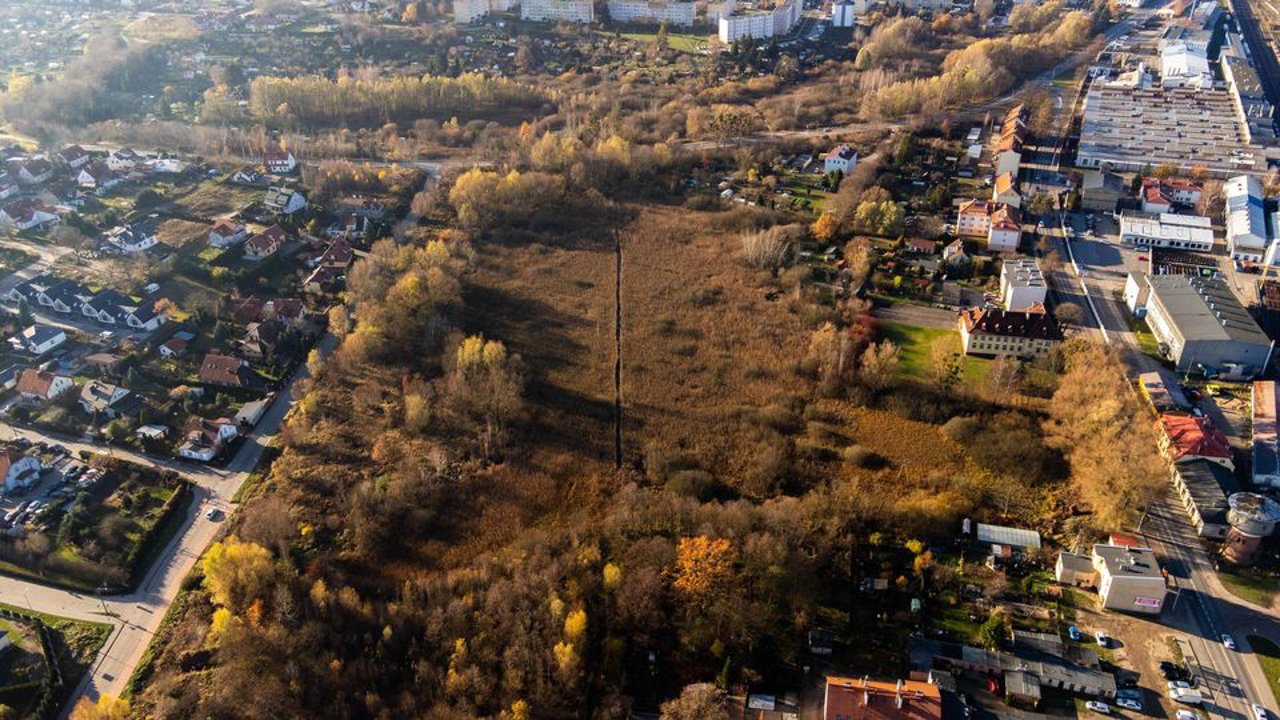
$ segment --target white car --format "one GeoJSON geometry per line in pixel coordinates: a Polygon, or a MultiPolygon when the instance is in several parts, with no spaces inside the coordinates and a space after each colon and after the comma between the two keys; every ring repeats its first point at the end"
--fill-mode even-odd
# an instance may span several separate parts
{"type": "Polygon", "coordinates": [[[1267,709],[1258,704],[1252,704],[1251,707],[1253,716],[1255,720],[1269,720],[1269,715],[1267,709]]]}
{"type": "Polygon", "coordinates": [[[1106,703],[1094,700],[1090,700],[1085,703],[1085,706],[1088,710],[1102,714],[1110,714],[1110,707],[1106,703]]]}
{"type": "Polygon", "coordinates": [[[1190,689],[1191,687],[1189,683],[1185,681],[1168,681],[1167,685],[1169,690],[1181,690],[1190,689]]]}
{"type": "Polygon", "coordinates": [[[1176,720],[1200,720],[1200,717],[1193,711],[1183,709],[1179,709],[1176,714],[1176,720]]]}
{"type": "Polygon", "coordinates": [[[1122,708],[1140,712],[1142,711],[1142,704],[1137,700],[1130,698],[1120,698],[1116,700],[1116,705],[1122,708]]]}
{"type": "Polygon", "coordinates": [[[1222,643],[1226,649],[1231,650],[1236,650],[1236,645],[1232,637],[1228,634],[1223,634],[1221,637],[1222,643]]]}
{"type": "Polygon", "coordinates": [[[1095,634],[1096,641],[1099,646],[1105,648],[1110,648],[1110,636],[1104,631],[1099,630],[1095,634]]]}

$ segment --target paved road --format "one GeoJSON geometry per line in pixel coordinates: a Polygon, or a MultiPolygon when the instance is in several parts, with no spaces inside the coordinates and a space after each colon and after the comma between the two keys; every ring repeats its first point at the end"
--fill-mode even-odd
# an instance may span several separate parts
{"type": "MultiPolygon", "coordinates": [[[[256,429],[224,469],[216,469],[114,449],[109,451],[118,457],[149,465],[155,464],[179,471],[196,485],[195,498],[179,530],[134,593],[102,598],[0,576],[0,601],[70,618],[110,622],[115,628],[91,671],[78,686],[64,711],[68,711],[80,697],[95,698],[102,694],[119,695],[139,661],[185,577],[220,529],[221,522],[209,520],[204,513],[211,507],[229,510],[231,498],[256,466],[266,446],[272,441],[292,405],[292,385],[308,374],[304,365],[271,405],[256,429]]],[[[53,438],[73,452],[81,450],[108,452],[106,446],[61,438],[53,438]]],[[[41,434],[0,423],[0,431],[39,440],[41,434]]],[[[319,343],[323,352],[331,352],[337,339],[328,334],[319,343]]]]}

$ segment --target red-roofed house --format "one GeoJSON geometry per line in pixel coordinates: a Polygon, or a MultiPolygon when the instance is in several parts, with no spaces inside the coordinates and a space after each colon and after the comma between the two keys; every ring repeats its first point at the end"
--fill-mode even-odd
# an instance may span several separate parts
{"type": "Polygon", "coordinates": [[[823,720],[942,720],[942,698],[938,686],[925,682],[911,680],[892,682],[855,678],[828,676],[823,706],[823,720]]]}
{"type": "Polygon", "coordinates": [[[212,353],[208,353],[201,363],[199,373],[200,382],[209,384],[239,387],[243,387],[251,384],[252,372],[245,361],[240,358],[212,353]]]}
{"type": "Polygon", "coordinates": [[[285,231],[278,225],[274,225],[259,233],[254,235],[247,240],[245,246],[245,256],[250,259],[258,260],[271,256],[280,249],[285,239],[285,231]]]}
{"type": "Polygon", "coordinates": [[[233,316],[236,321],[242,323],[247,323],[259,320],[262,316],[263,310],[265,305],[264,301],[254,296],[250,296],[237,304],[233,312],[233,316]]]}
{"type": "Polygon", "coordinates": [[[1208,418],[1182,415],[1162,414],[1158,421],[1159,432],[1158,443],[1161,451],[1169,461],[1175,464],[1200,459],[1207,460],[1234,469],[1233,455],[1226,436],[1212,425],[1208,418]]]}
{"type": "Polygon", "coordinates": [[[184,431],[184,441],[178,450],[180,457],[205,462],[212,460],[223,446],[238,435],[236,424],[230,419],[222,418],[215,420],[209,420],[195,416],[189,419],[184,431]]]}
{"type": "Polygon", "coordinates": [[[41,402],[54,400],[75,388],[74,380],[70,377],[30,368],[23,371],[17,383],[16,390],[27,402],[41,402]]]}
{"type": "Polygon", "coordinates": [[[1203,191],[1199,184],[1192,182],[1180,180],[1163,180],[1155,178],[1147,178],[1143,180],[1140,196],[1142,203],[1142,211],[1152,213],[1167,213],[1172,211],[1174,204],[1186,205],[1190,206],[1197,204],[1203,191]]]}
{"type": "Polygon", "coordinates": [[[217,221],[210,231],[209,236],[210,243],[216,247],[225,248],[239,243],[247,238],[247,229],[243,224],[224,219],[217,221]]]}

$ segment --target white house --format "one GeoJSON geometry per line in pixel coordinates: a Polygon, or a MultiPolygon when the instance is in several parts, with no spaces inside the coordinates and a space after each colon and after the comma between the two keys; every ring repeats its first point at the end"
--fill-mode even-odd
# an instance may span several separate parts
{"type": "Polygon", "coordinates": [[[36,324],[25,329],[10,342],[35,355],[42,355],[52,350],[65,342],[67,338],[63,330],[57,328],[36,324]]]}
{"type": "Polygon", "coordinates": [[[79,398],[79,405],[85,413],[90,415],[101,414],[112,420],[121,415],[135,413],[140,406],[136,399],[128,389],[98,380],[90,380],[82,386],[79,398]]]}
{"type": "Polygon", "coordinates": [[[307,207],[307,200],[300,192],[283,187],[273,187],[268,189],[264,197],[264,206],[271,211],[283,215],[293,214],[307,207]]]}
{"type": "Polygon", "coordinates": [[[16,389],[23,399],[29,402],[48,401],[59,397],[75,388],[74,380],[70,377],[39,370],[29,368],[23,371],[19,378],[16,389]]]}
{"type": "Polygon", "coordinates": [[[1241,175],[1230,179],[1223,184],[1223,192],[1225,203],[1227,250],[1233,259],[1254,262],[1262,261],[1268,240],[1261,184],[1255,176],[1241,175]]]}
{"type": "Polygon", "coordinates": [[[59,216],[50,209],[38,204],[19,200],[0,209],[0,227],[28,230],[48,225],[57,224],[60,220],[59,216]]]}
{"type": "Polygon", "coordinates": [[[272,148],[267,150],[264,154],[264,166],[268,172],[275,174],[285,174],[293,172],[297,165],[297,161],[291,152],[287,150],[277,149],[272,148]]]}
{"type": "Polygon", "coordinates": [[[838,171],[846,174],[856,166],[858,159],[857,153],[854,149],[847,145],[840,145],[828,152],[824,160],[824,173],[830,173],[838,171]]]}
{"type": "Polygon", "coordinates": [[[120,184],[122,180],[118,174],[103,163],[98,163],[91,166],[82,168],[76,177],[76,182],[81,188],[90,189],[100,192],[120,184]]]}
{"type": "Polygon", "coordinates": [[[242,224],[223,219],[215,224],[209,234],[209,242],[216,247],[223,248],[238,244],[247,238],[247,228],[242,224]]]}
{"type": "Polygon", "coordinates": [[[7,493],[22,488],[28,487],[37,481],[43,469],[42,464],[38,457],[21,453],[15,449],[6,449],[0,453],[0,474],[3,478],[3,492],[7,493]]]}
{"type": "Polygon", "coordinates": [[[133,169],[145,159],[145,158],[129,148],[125,148],[114,151],[108,155],[106,162],[107,166],[113,171],[118,172],[126,172],[133,169]]]}
{"type": "Polygon", "coordinates": [[[158,242],[157,226],[153,218],[144,221],[125,226],[116,227],[107,233],[105,239],[125,253],[138,253],[155,246],[158,242]]]}
{"type": "Polygon", "coordinates": [[[19,182],[30,185],[40,184],[48,181],[52,176],[53,166],[48,160],[41,157],[37,157],[26,161],[21,164],[18,171],[19,182]]]}

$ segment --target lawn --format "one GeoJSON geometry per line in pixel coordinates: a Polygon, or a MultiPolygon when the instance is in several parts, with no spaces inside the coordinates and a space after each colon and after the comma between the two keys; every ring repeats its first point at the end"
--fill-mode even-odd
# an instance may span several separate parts
{"type": "Polygon", "coordinates": [[[1157,341],[1146,322],[1142,319],[1129,317],[1129,322],[1131,329],[1136,335],[1140,348],[1143,353],[1161,360],[1164,360],[1160,353],[1157,341]]]}
{"type": "MultiPolygon", "coordinates": [[[[920,379],[928,378],[930,369],[933,343],[940,339],[948,339],[955,342],[955,349],[959,351],[959,339],[955,331],[914,326],[893,322],[882,322],[879,326],[884,337],[893,342],[899,347],[899,369],[902,374],[920,379]]],[[[970,382],[983,380],[989,371],[992,361],[988,359],[966,356],[964,360],[962,378],[970,382]]]]}
{"type": "Polygon", "coordinates": [[[199,217],[215,217],[230,214],[240,210],[246,205],[261,198],[262,189],[234,185],[215,180],[206,180],[175,203],[175,209],[199,217]]]}
{"type": "MultiPolygon", "coordinates": [[[[668,33],[668,42],[670,49],[691,54],[697,54],[706,48],[708,39],[704,36],[686,34],[668,33]]],[[[621,33],[621,37],[644,44],[653,44],[657,37],[656,32],[633,32],[631,33],[621,33]]]]}
{"type": "Polygon", "coordinates": [[[1275,698],[1280,698],[1280,646],[1268,639],[1250,634],[1247,639],[1257,657],[1275,698]]]}
{"type": "Polygon", "coordinates": [[[1267,608],[1271,608],[1280,585],[1274,577],[1260,572],[1243,569],[1228,569],[1224,566],[1219,572],[1219,578],[1227,589],[1235,596],[1252,604],[1267,608]]]}
{"type": "Polygon", "coordinates": [[[8,275],[36,261],[39,258],[33,254],[17,248],[5,246],[0,248],[0,275],[8,275]]]}

